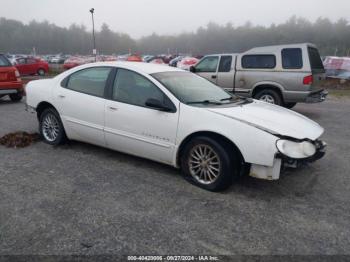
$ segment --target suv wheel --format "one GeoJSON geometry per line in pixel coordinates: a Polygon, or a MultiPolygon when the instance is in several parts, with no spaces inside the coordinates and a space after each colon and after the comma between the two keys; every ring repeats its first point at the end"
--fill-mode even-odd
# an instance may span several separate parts
{"type": "Polygon", "coordinates": [[[281,106],[283,105],[283,101],[282,98],[279,93],[274,90],[270,89],[265,89],[258,92],[257,93],[254,97],[255,99],[263,101],[268,103],[275,104],[281,106]]]}
{"type": "Polygon", "coordinates": [[[44,76],[45,74],[45,70],[43,69],[39,69],[37,73],[38,73],[39,76],[44,76]]]}
{"type": "Polygon", "coordinates": [[[181,159],[181,165],[182,171],[186,179],[192,183],[200,187],[210,191],[219,191],[228,188],[239,175],[239,166],[237,158],[233,152],[228,153],[222,144],[208,137],[198,137],[189,142],[185,148],[184,153],[181,159]]]}
{"type": "Polygon", "coordinates": [[[14,94],[10,94],[9,96],[11,100],[11,101],[16,102],[21,101],[23,97],[23,95],[18,93],[14,94]]]}
{"type": "Polygon", "coordinates": [[[44,110],[40,116],[39,121],[39,131],[45,142],[51,145],[56,145],[63,144],[66,140],[66,135],[60,118],[58,113],[55,109],[51,108],[48,108],[44,110]]]}

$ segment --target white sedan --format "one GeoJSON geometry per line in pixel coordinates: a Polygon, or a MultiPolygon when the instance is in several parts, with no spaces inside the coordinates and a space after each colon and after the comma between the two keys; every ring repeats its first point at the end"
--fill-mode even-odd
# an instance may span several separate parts
{"type": "Polygon", "coordinates": [[[260,179],[277,180],[283,167],[297,167],[302,163],[315,161],[325,154],[325,143],[319,139],[325,130],[316,123],[301,115],[281,107],[250,99],[242,98],[232,95],[208,81],[194,74],[175,68],[152,64],[127,62],[105,62],[83,65],[65,72],[52,79],[33,81],[26,86],[27,100],[27,110],[34,112],[38,115],[40,132],[45,142],[52,145],[62,144],[68,139],[82,141],[153,160],[180,168],[185,177],[195,184],[208,190],[216,191],[225,189],[242,174],[249,174],[260,179]]]}

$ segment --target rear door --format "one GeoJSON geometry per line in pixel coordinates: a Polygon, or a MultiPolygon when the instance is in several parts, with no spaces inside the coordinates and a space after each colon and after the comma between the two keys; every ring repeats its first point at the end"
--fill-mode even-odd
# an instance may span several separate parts
{"type": "Polygon", "coordinates": [[[229,55],[223,55],[222,57],[221,55],[217,76],[217,82],[216,84],[221,87],[228,91],[233,91],[234,87],[234,83],[235,71],[234,67],[235,63],[235,56],[229,55]]]}
{"type": "Polygon", "coordinates": [[[325,71],[324,66],[322,61],[318,50],[314,47],[308,46],[308,52],[310,63],[310,65],[313,77],[313,83],[311,87],[314,91],[314,89],[319,89],[321,83],[325,78],[325,71]]]}
{"type": "Polygon", "coordinates": [[[105,146],[104,131],[105,90],[108,80],[112,73],[112,67],[90,67],[73,73],[60,83],[59,87],[55,88],[54,95],[58,109],[68,135],[72,139],[89,142],[93,144],[105,146]]]}
{"type": "Polygon", "coordinates": [[[214,83],[215,84],[217,84],[217,73],[219,62],[219,57],[218,55],[214,55],[212,56],[207,56],[202,59],[195,67],[195,73],[201,76],[214,83]]]}

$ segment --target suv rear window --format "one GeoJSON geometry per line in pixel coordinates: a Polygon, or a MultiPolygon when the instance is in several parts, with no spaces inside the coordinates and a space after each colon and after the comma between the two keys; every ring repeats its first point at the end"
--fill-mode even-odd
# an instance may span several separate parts
{"type": "Polygon", "coordinates": [[[10,62],[5,56],[1,55],[0,56],[0,67],[8,67],[13,65],[10,63],[10,62]]]}
{"type": "Polygon", "coordinates": [[[276,57],[273,55],[246,55],[242,57],[242,66],[243,68],[254,69],[270,69],[275,68],[276,64],[276,57]]]}
{"type": "Polygon", "coordinates": [[[300,69],[303,67],[302,50],[299,48],[287,48],[282,50],[282,65],[284,69],[300,69]]]}
{"type": "Polygon", "coordinates": [[[323,63],[321,59],[320,55],[317,49],[312,47],[308,47],[308,50],[311,67],[312,71],[320,72],[324,72],[325,71],[324,68],[323,63]]]}

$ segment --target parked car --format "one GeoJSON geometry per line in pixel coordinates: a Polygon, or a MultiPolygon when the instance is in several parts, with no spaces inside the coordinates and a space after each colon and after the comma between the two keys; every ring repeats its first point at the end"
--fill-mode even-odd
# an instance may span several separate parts
{"type": "Polygon", "coordinates": [[[63,64],[67,58],[67,57],[59,55],[60,56],[55,56],[50,59],[49,62],[49,63],[56,64],[63,64]]]}
{"type": "Polygon", "coordinates": [[[251,97],[271,103],[291,108],[299,102],[311,103],[324,101],[328,93],[320,87],[320,83],[325,79],[325,72],[321,58],[317,49],[313,44],[296,44],[290,45],[269,46],[254,48],[242,54],[222,54],[205,56],[198,64],[190,69],[193,72],[228,90],[243,96],[251,97]]]}
{"type": "Polygon", "coordinates": [[[22,79],[21,81],[20,75],[18,71],[11,63],[6,57],[5,55],[1,54],[0,55],[0,98],[4,96],[9,95],[10,99],[13,101],[20,101],[22,98],[24,93],[22,79]]]}
{"type": "Polygon", "coordinates": [[[173,59],[169,61],[169,66],[176,67],[177,67],[177,63],[182,60],[185,56],[178,56],[173,59]]]}
{"type": "Polygon", "coordinates": [[[129,56],[128,56],[126,60],[126,61],[133,62],[143,62],[143,60],[141,56],[134,54],[129,56]]]}
{"type": "Polygon", "coordinates": [[[197,64],[199,60],[200,59],[198,59],[194,57],[185,57],[183,58],[177,62],[177,67],[184,70],[190,70],[191,66],[193,66],[197,64]]]}
{"type": "Polygon", "coordinates": [[[45,142],[52,145],[59,145],[67,139],[83,141],[182,168],[183,174],[195,184],[208,190],[216,191],[226,188],[241,175],[246,173],[258,178],[272,180],[279,179],[282,166],[297,167],[302,163],[312,162],[322,157],[325,153],[325,143],[321,141],[320,137],[324,131],[318,124],[299,114],[272,104],[233,95],[203,78],[191,73],[175,68],[145,63],[123,62],[97,63],[80,66],[65,72],[52,79],[32,81],[27,85],[27,110],[37,114],[39,121],[39,130],[45,142]]]}
{"type": "Polygon", "coordinates": [[[21,75],[33,75],[37,74],[41,76],[43,76],[48,73],[49,69],[49,66],[47,62],[40,59],[35,58],[31,57],[28,57],[24,58],[20,58],[16,59],[16,65],[15,65],[17,69],[21,75]]]}

